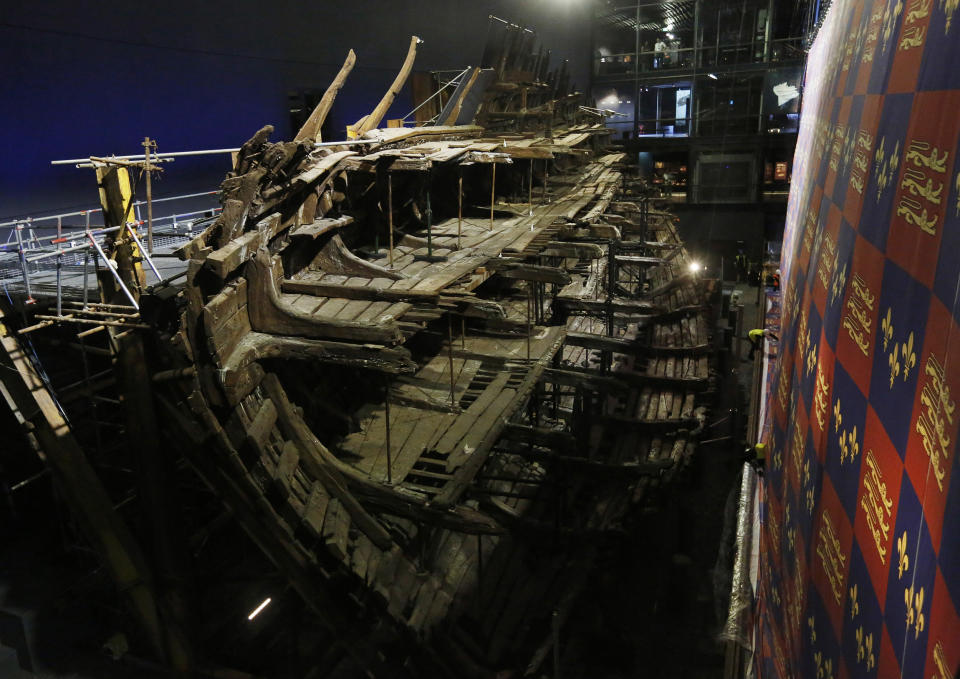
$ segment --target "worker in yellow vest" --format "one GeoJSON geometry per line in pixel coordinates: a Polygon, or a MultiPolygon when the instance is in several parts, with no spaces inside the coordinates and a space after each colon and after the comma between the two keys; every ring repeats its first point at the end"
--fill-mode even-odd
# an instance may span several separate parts
{"type": "Polygon", "coordinates": [[[772,332],[762,328],[760,329],[754,329],[749,331],[748,338],[751,343],[751,349],[749,354],[747,360],[752,361],[757,350],[761,348],[763,344],[763,340],[764,336],[770,337],[771,339],[778,340],[778,337],[772,332]]]}

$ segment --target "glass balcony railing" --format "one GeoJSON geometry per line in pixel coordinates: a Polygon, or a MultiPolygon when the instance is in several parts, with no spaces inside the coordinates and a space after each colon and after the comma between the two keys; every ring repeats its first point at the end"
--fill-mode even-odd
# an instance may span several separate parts
{"type": "Polygon", "coordinates": [[[629,52],[599,56],[594,59],[594,74],[600,76],[634,76],[640,74],[666,74],[673,71],[742,65],[754,63],[761,64],[802,60],[804,55],[802,37],[792,37],[766,42],[728,43],[686,48],[670,48],[662,53],[653,51],[629,52]]]}
{"type": "Polygon", "coordinates": [[[702,114],[697,118],[693,117],[679,118],[675,117],[643,118],[637,121],[630,119],[608,119],[605,125],[614,130],[615,137],[632,138],[649,138],[700,137],[766,134],[771,135],[796,133],[798,120],[796,114],[789,116],[777,116],[753,114],[716,116],[709,114],[702,114]]]}

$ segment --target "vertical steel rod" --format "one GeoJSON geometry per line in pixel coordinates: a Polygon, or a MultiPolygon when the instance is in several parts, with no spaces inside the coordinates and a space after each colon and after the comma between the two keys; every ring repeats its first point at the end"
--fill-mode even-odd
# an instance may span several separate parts
{"type": "Polygon", "coordinates": [[[458,180],[458,227],[457,246],[459,250],[461,248],[462,226],[463,187],[462,167],[459,169],[458,180]]]}
{"type": "Polygon", "coordinates": [[[390,389],[391,387],[389,377],[386,382],[385,399],[384,397],[385,407],[385,420],[386,442],[387,466],[387,483],[392,485],[392,457],[391,442],[390,419],[390,389]]]}
{"type": "Polygon", "coordinates": [[[148,137],[145,137],[143,144],[145,148],[145,157],[144,166],[146,173],[146,192],[148,236],[147,241],[149,254],[153,254],[153,226],[152,203],[152,174],[150,162],[151,156],[151,149],[155,146],[155,142],[148,137]]]}
{"type": "Polygon", "coordinates": [[[534,160],[530,159],[529,163],[528,180],[528,213],[531,217],[533,214],[533,198],[532,200],[533,189],[532,185],[533,179],[533,166],[534,160]]]}
{"type": "Polygon", "coordinates": [[[392,195],[392,173],[388,173],[388,221],[389,243],[389,265],[392,270],[394,263],[393,220],[392,195]]]}
{"type": "Polygon", "coordinates": [[[545,203],[547,202],[547,190],[548,170],[549,160],[545,160],[544,173],[543,187],[542,192],[542,202],[545,203]]]}
{"type": "Polygon", "coordinates": [[[531,314],[531,310],[533,303],[532,281],[528,281],[527,288],[528,292],[527,301],[527,327],[526,350],[526,358],[529,363],[531,356],[531,337],[532,333],[531,314]]]}
{"type": "Polygon", "coordinates": [[[495,161],[492,165],[492,173],[491,194],[490,217],[490,230],[492,231],[494,227],[494,216],[495,194],[496,170],[496,165],[495,161]]]}
{"type": "MultiPolygon", "coordinates": [[[[58,243],[58,250],[56,266],[56,307],[57,317],[62,316],[62,269],[63,263],[62,244],[58,243]]],[[[59,241],[62,235],[62,218],[57,217],[57,236],[59,241]]]]}
{"type": "Polygon", "coordinates": [[[86,309],[88,302],[89,293],[88,292],[88,266],[90,255],[89,249],[84,250],[83,280],[83,308],[86,309]]]}
{"type": "Polygon", "coordinates": [[[466,329],[465,315],[461,315],[461,345],[462,349],[465,349],[466,329]]]}
{"type": "Polygon", "coordinates": [[[22,229],[22,225],[17,225],[14,229],[18,246],[18,256],[20,261],[21,269],[24,280],[25,291],[27,296],[26,303],[31,305],[35,301],[32,297],[28,268],[23,246],[22,229]]]}
{"type": "Polygon", "coordinates": [[[452,319],[450,314],[448,312],[448,359],[450,378],[450,394],[451,406],[456,406],[455,393],[455,385],[454,366],[452,348],[452,319]]]}
{"type": "Polygon", "coordinates": [[[425,214],[427,222],[427,257],[433,257],[432,239],[432,214],[431,197],[430,176],[428,173],[428,182],[426,194],[426,207],[425,214]]]}

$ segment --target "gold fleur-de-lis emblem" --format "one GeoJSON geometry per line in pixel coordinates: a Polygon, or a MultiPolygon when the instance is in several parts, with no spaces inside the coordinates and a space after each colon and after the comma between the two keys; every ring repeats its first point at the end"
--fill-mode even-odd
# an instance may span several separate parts
{"type": "Polygon", "coordinates": [[[856,629],[855,636],[857,644],[857,658],[858,662],[863,660],[865,656],[864,638],[864,634],[863,627],[861,626],[856,629]]]}
{"type": "Polygon", "coordinates": [[[899,539],[897,539],[897,551],[899,556],[898,567],[898,579],[902,578],[903,574],[909,570],[909,565],[910,561],[907,552],[907,544],[908,538],[907,533],[905,530],[899,539]]]}
{"type": "Polygon", "coordinates": [[[838,432],[842,422],[842,415],[839,396],[835,403],[833,411],[834,417],[835,433],[838,432]]]}
{"type": "Polygon", "coordinates": [[[855,618],[859,613],[859,603],[857,599],[858,587],[856,583],[849,588],[849,593],[851,605],[851,620],[855,618]]]}
{"type": "Polygon", "coordinates": [[[875,667],[876,661],[872,646],[873,646],[873,633],[865,634],[864,642],[865,648],[866,668],[868,671],[875,667]]]}
{"type": "Polygon", "coordinates": [[[924,589],[922,586],[918,591],[914,591],[913,585],[905,588],[904,595],[906,610],[906,623],[908,628],[913,627],[915,632],[915,639],[919,638],[919,633],[925,628],[925,617],[922,611],[924,596],[924,589]]]}
{"type": "Polygon", "coordinates": [[[892,313],[892,308],[888,307],[886,315],[881,322],[881,328],[883,335],[883,350],[886,351],[889,343],[893,336],[892,313]]]}
{"type": "Polygon", "coordinates": [[[899,353],[900,345],[894,344],[894,348],[888,358],[888,363],[890,370],[889,388],[892,389],[895,378],[901,373],[901,364],[899,360],[899,353]]]}
{"type": "Polygon", "coordinates": [[[914,333],[910,332],[907,341],[901,345],[901,352],[903,359],[903,378],[905,382],[908,378],[908,376],[911,369],[916,366],[917,359],[914,350],[914,333]]]}
{"type": "Polygon", "coordinates": [[[817,349],[816,345],[811,344],[806,357],[806,373],[808,374],[812,372],[816,366],[817,362],[817,349]]]}
{"type": "Polygon", "coordinates": [[[857,428],[855,425],[852,431],[848,432],[846,437],[847,441],[844,445],[844,449],[848,451],[850,460],[855,459],[859,453],[859,444],[857,438],[857,428]]]}
{"type": "Polygon", "coordinates": [[[811,646],[816,642],[816,638],[815,621],[813,616],[809,616],[807,622],[808,627],[810,631],[811,646]]]}
{"type": "Polygon", "coordinates": [[[805,494],[806,498],[806,505],[808,513],[812,513],[814,505],[814,491],[812,487],[807,489],[805,494]]]}

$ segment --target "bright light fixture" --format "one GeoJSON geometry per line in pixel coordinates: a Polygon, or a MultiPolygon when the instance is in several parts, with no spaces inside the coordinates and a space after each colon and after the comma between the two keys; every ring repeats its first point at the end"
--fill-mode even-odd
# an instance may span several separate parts
{"type": "Polygon", "coordinates": [[[270,597],[268,597],[258,605],[248,616],[248,621],[252,620],[270,604],[272,600],[270,597]]]}
{"type": "Polygon", "coordinates": [[[712,79],[717,80],[718,80],[718,78],[716,74],[712,73],[708,73],[707,76],[712,79]]]}
{"type": "Polygon", "coordinates": [[[700,263],[696,261],[692,261],[688,266],[690,273],[694,273],[698,272],[701,268],[701,267],[700,263]]]}

